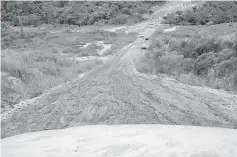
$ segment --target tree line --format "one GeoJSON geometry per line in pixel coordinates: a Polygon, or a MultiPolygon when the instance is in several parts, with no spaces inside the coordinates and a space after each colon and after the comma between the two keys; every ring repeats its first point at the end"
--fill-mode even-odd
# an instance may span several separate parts
{"type": "Polygon", "coordinates": [[[146,13],[152,13],[151,7],[155,5],[161,5],[165,3],[164,1],[145,1],[137,2],[111,1],[107,2],[99,1],[50,1],[2,1],[1,16],[1,22],[8,22],[15,26],[23,25],[24,26],[30,26],[28,25],[36,26],[44,23],[47,24],[51,24],[55,23],[62,24],[68,24],[81,26],[85,25],[104,24],[117,24],[134,23],[139,22],[145,20],[145,19],[142,15],[146,13]]]}
{"type": "Polygon", "coordinates": [[[207,2],[206,2],[202,5],[198,7],[192,7],[192,8],[185,11],[179,10],[174,13],[168,14],[169,15],[163,17],[165,23],[171,24],[184,25],[190,24],[194,25],[217,24],[223,23],[236,22],[237,20],[237,2],[235,1],[209,1],[207,2]]]}

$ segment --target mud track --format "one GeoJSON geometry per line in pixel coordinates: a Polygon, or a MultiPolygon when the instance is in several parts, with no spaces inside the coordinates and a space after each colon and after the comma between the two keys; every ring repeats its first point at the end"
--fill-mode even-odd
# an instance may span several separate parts
{"type": "MultiPolygon", "coordinates": [[[[134,42],[126,46],[117,53],[110,62],[95,69],[85,74],[83,78],[57,87],[36,98],[20,103],[14,110],[7,112],[2,115],[2,138],[28,132],[52,129],[59,129],[67,127],[89,124],[169,124],[196,125],[216,127],[237,128],[237,95],[232,94],[224,91],[216,90],[204,87],[195,87],[179,83],[180,82],[163,75],[153,76],[149,76],[139,73],[134,66],[134,61],[144,52],[140,48],[143,40],[139,38],[134,42]]],[[[139,29],[146,34],[150,35],[154,32],[153,28],[147,28],[148,23],[143,23],[139,29]]]]}

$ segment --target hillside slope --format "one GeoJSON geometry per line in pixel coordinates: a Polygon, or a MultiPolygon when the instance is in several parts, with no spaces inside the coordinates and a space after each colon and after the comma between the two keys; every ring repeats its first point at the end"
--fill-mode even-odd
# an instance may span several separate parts
{"type": "MultiPolygon", "coordinates": [[[[140,48],[143,40],[139,37],[137,40],[121,49],[118,53],[115,54],[110,62],[95,69],[85,74],[83,78],[57,87],[36,98],[20,103],[17,108],[2,115],[2,138],[14,135],[28,132],[52,129],[58,129],[73,126],[88,124],[175,124],[190,125],[213,126],[232,128],[237,128],[237,95],[231,94],[227,92],[201,87],[195,87],[179,83],[179,82],[163,75],[153,76],[148,76],[140,73],[135,69],[134,62],[143,52],[140,48]]],[[[154,28],[147,28],[147,25],[151,22],[159,24],[160,20],[155,20],[143,23],[139,25],[139,30],[149,37],[154,32],[154,28]]]]}

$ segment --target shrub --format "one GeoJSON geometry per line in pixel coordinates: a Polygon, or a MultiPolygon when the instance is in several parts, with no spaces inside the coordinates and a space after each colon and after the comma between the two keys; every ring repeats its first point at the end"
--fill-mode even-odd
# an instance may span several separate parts
{"type": "Polygon", "coordinates": [[[64,50],[63,49],[63,53],[72,53],[74,50],[72,48],[68,48],[64,50]]]}
{"type": "Polygon", "coordinates": [[[145,18],[143,18],[141,14],[134,14],[132,17],[131,15],[128,22],[135,23],[137,23],[145,20],[145,18]]]}
{"type": "Polygon", "coordinates": [[[12,62],[8,60],[9,61],[2,60],[1,65],[1,70],[2,72],[6,72],[12,76],[16,78],[18,78],[25,82],[26,82],[33,76],[26,70],[28,69],[27,65],[23,64],[19,61],[19,62],[12,61],[14,62],[12,62]]]}
{"type": "Polygon", "coordinates": [[[152,50],[156,48],[161,48],[162,44],[162,43],[159,38],[156,38],[155,40],[154,38],[154,42],[148,47],[148,50],[152,50]]]}
{"type": "Polygon", "coordinates": [[[131,15],[132,13],[133,12],[129,9],[127,8],[123,8],[125,9],[122,9],[122,13],[124,14],[131,15]]]}
{"type": "Polygon", "coordinates": [[[195,74],[200,75],[202,75],[207,74],[208,70],[213,64],[213,52],[208,52],[210,53],[205,53],[201,55],[196,59],[195,70],[195,74]]]}
{"type": "Polygon", "coordinates": [[[182,65],[181,73],[182,71],[186,73],[194,72],[195,66],[195,60],[190,58],[184,58],[181,62],[181,67],[182,65]]]}
{"type": "Polygon", "coordinates": [[[237,44],[236,42],[233,46],[233,50],[237,53],[237,44]]]}
{"type": "Polygon", "coordinates": [[[180,45],[182,47],[180,42],[176,40],[171,40],[169,46],[170,50],[173,51],[179,51],[180,45]]]}
{"type": "Polygon", "coordinates": [[[124,14],[120,14],[122,15],[117,15],[116,17],[111,19],[109,22],[109,24],[121,25],[127,23],[129,18],[129,16],[124,14]]]}
{"type": "Polygon", "coordinates": [[[204,39],[204,40],[200,42],[202,42],[196,49],[195,51],[196,55],[195,53],[196,57],[197,57],[203,54],[203,53],[210,52],[211,52],[211,51],[215,53],[220,51],[221,49],[222,51],[221,43],[222,42],[218,40],[218,41],[215,39],[204,39]]]}
{"type": "Polygon", "coordinates": [[[234,44],[233,42],[226,40],[228,41],[223,41],[222,46],[222,47],[227,48],[233,48],[234,44]]]}
{"type": "Polygon", "coordinates": [[[180,48],[180,52],[184,57],[185,58],[189,58],[193,57],[193,53],[196,47],[196,43],[193,41],[189,41],[191,42],[183,43],[185,42],[181,43],[182,45],[180,48]]]}
{"type": "Polygon", "coordinates": [[[17,16],[13,16],[12,23],[14,26],[19,26],[20,24],[19,18],[17,16]]]}
{"type": "Polygon", "coordinates": [[[228,74],[230,74],[237,71],[237,58],[235,57],[236,58],[231,58],[227,60],[222,61],[221,63],[216,66],[216,71],[217,75],[222,77],[228,74]]]}
{"type": "Polygon", "coordinates": [[[171,39],[170,38],[166,36],[163,40],[164,44],[166,44],[166,45],[170,43],[171,39]]]}

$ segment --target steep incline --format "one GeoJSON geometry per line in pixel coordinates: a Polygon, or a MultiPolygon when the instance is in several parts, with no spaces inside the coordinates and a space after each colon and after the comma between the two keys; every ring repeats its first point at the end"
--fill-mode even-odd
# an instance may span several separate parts
{"type": "MultiPolygon", "coordinates": [[[[237,128],[237,96],[223,91],[214,90],[209,88],[199,87],[193,87],[188,85],[182,84],[177,81],[162,75],[156,76],[147,76],[136,71],[133,63],[143,51],[139,48],[142,43],[142,39],[137,39],[136,41],[120,50],[108,64],[99,67],[86,74],[82,79],[78,80],[59,86],[36,98],[20,103],[19,108],[2,115],[2,137],[6,137],[27,132],[50,129],[54,129],[87,124],[150,124],[154,123],[159,124],[176,124],[191,125],[214,126],[233,128],[237,128]]],[[[147,28],[148,22],[142,24],[139,29],[147,35],[151,35],[155,29],[147,28]]]]}

